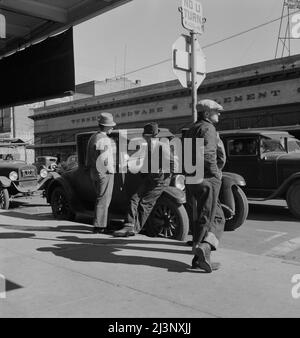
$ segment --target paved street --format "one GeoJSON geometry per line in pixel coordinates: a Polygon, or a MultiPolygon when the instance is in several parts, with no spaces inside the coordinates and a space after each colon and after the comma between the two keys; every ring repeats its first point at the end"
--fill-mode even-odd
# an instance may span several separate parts
{"type": "Polygon", "coordinates": [[[9,211],[0,211],[0,274],[6,277],[7,285],[6,298],[0,299],[0,317],[59,317],[63,316],[134,317],[259,317],[300,316],[300,299],[293,299],[291,292],[293,285],[291,281],[292,276],[300,273],[300,222],[291,216],[283,202],[273,201],[266,204],[251,204],[249,217],[245,225],[235,233],[225,233],[220,250],[212,257],[222,263],[222,269],[212,274],[187,272],[192,257],[190,248],[181,242],[146,237],[141,235],[126,239],[115,239],[108,235],[93,235],[87,219],[76,222],[57,221],[53,219],[50,208],[43,199],[37,197],[33,199],[14,203],[9,211]]]}

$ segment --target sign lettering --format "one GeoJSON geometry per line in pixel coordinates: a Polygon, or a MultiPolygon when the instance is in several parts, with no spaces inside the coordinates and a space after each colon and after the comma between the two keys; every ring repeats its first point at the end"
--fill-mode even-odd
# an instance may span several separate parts
{"type": "Polygon", "coordinates": [[[201,0],[182,0],[182,23],[185,28],[195,32],[196,33],[203,33],[203,22],[202,5],[200,1],[201,0]]]}

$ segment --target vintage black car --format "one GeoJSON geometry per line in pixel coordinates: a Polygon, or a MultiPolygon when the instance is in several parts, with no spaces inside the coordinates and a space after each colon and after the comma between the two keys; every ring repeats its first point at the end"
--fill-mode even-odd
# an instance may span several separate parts
{"type": "MultiPolygon", "coordinates": [[[[51,182],[47,191],[47,200],[51,205],[54,216],[59,219],[64,219],[73,220],[77,214],[91,214],[95,205],[96,193],[94,185],[90,178],[89,169],[85,165],[87,144],[93,132],[77,134],[78,166],[74,166],[74,168],[63,172],[51,182]]],[[[189,230],[189,222],[187,213],[184,205],[185,201],[184,184],[184,176],[180,175],[175,175],[172,180],[171,186],[169,186],[158,201],[151,215],[148,223],[145,227],[145,231],[149,234],[175,238],[181,240],[185,239],[189,230]]],[[[111,218],[122,218],[126,214],[129,197],[136,191],[142,179],[141,174],[127,173],[115,173],[113,196],[110,207],[111,218]]],[[[143,129],[129,129],[127,132],[128,141],[134,138],[141,138],[143,129]]],[[[173,135],[166,129],[161,129],[159,137],[173,137],[173,135]]],[[[110,135],[117,145],[120,135],[117,129],[110,135]]],[[[121,165],[119,162],[119,150],[116,146],[117,157],[117,166],[121,165]]]]}
{"type": "MultiPolygon", "coordinates": [[[[61,219],[73,220],[76,215],[85,214],[92,214],[95,205],[96,193],[92,182],[90,178],[89,169],[85,165],[85,160],[87,144],[93,132],[77,134],[78,166],[70,170],[64,172],[53,180],[50,184],[46,194],[47,200],[51,205],[53,214],[56,218],[61,219]]],[[[185,176],[178,174],[174,174],[172,180],[171,185],[167,188],[157,202],[144,229],[145,233],[151,236],[158,236],[180,240],[185,240],[189,230],[189,226],[193,218],[190,201],[186,201],[185,182],[185,176]]],[[[238,175],[229,173],[225,173],[223,179],[223,186],[221,194],[222,202],[227,219],[226,226],[226,230],[231,231],[242,225],[247,217],[248,211],[248,204],[243,192],[238,185],[245,185],[244,179],[238,175]]],[[[115,217],[123,219],[126,213],[129,199],[132,194],[137,190],[142,178],[140,173],[116,173],[112,201],[110,207],[111,218],[115,217]]],[[[127,129],[128,140],[142,138],[143,129],[127,129]]],[[[175,136],[167,129],[161,129],[158,136],[171,139],[175,136]]],[[[119,130],[115,130],[111,135],[117,145],[120,135],[119,130]]],[[[119,162],[119,150],[116,146],[116,158],[119,162]]],[[[131,156],[131,152],[129,149],[126,155],[131,156]]],[[[118,166],[123,164],[117,162],[118,166]]],[[[132,149],[132,154],[136,151],[132,149]]]]}
{"type": "Polygon", "coordinates": [[[49,176],[47,170],[43,169],[38,172],[36,166],[27,164],[26,160],[27,158],[26,143],[13,139],[0,140],[0,209],[9,209],[10,199],[14,198],[31,195],[39,190],[43,190],[51,178],[49,176]]]}
{"type": "Polygon", "coordinates": [[[243,130],[220,131],[220,135],[224,143],[227,155],[227,163],[224,169],[241,175],[245,178],[247,185],[243,188],[248,198],[261,200],[274,199],[285,199],[290,210],[296,218],[300,218],[300,141],[287,132],[273,130],[245,129],[243,130]]]}
{"type": "Polygon", "coordinates": [[[39,173],[41,169],[45,169],[50,172],[55,170],[57,166],[57,157],[51,156],[38,156],[35,161],[34,163],[39,173]]]}

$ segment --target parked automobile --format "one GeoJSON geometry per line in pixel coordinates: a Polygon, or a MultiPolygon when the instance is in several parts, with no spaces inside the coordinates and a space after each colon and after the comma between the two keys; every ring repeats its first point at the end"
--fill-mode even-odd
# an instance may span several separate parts
{"type": "MultiPolygon", "coordinates": [[[[51,204],[53,215],[59,219],[64,219],[73,220],[78,213],[84,213],[91,212],[94,208],[95,204],[96,194],[93,184],[90,179],[89,170],[85,165],[85,160],[87,144],[93,132],[88,132],[77,135],[78,166],[71,170],[63,173],[51,182],[47,191],[47,201],[51,204]]],[[[144,229],[145,233],[151,236],[159,236],[181,240],[185,240],[189,230],[190,219],[185,207],[188,209],[189,203],[186,203],[185,178],[183,175],[177,174],[172,177],[171,185],[164,192],[157,202],[152,212],[144,229]]],[[[238,185],[244,185],[245,181],[239,175],[229,174],[224,176],[223,185],[223,200],[229,204],[225,208],[228,221],[227,226],[227,230],[233,230],[242,224],[247,217],[248,209],[247,201],[238,185]]],[[[112,201],[110,207],[110,213],[124,218],[127,211],[127,207],[129,199],[136,190],[140,183],[142,178],[140,173],[116,173],[112,201]]],[[[138,138],[142,138],[143,129],[127,129],[128,139],[138,138]]],[[[167,129],[161,129],[159,137],[166,137],[170,139],[175,136],[167,129]]],[[[119,131],[115,130],[111,135],[117,145],[120,137],[119,131]]],[[[117,166],[121,165],[118,146],[116,146],[115,153],[116,151],[117,166]]],[[[123,155],[131,156],[129,149],[128,153],[123,155]]]]}
{"type": "Polygon", "coordinates": [[[57,166],[57,157],[51,156],[38,156],[34,164],[36,167],[39,173],[41,169],[45,169],[50,172],[55,170],[57,166]]]}
{"type": "Polygon", "coordinates": [[[68,156],[66,160],[58,164],[58,165],[56,168],[56,172],[60,174],[64,173],[66,171],[72,170],[78,166],[78,159],[77,154],[73,154],[69,156],[68,156]]]}
{"type": "Polygon", "coordinates": [[[6,139],[0,141],[0,209],[9,209],[10,199],[25,196],[30,196],[39,190],[43,190],[50,178],[46,169],[41,169],[39,173],[34,165],[28,165],[25,160],[27,152],[26,147],[26,143],[19,141],[15,142],[14,139],[6,139]]]}
{"type": "Polygon", "coordinates": [[[250,129],[244,129],[244,130],[226,131],[219,132],[224,143],[227,155],[227,163],[224,169],[242,175],[245,179],[248,185],[243,188],[248,198],[256,200],[281,199],[285,199],[290,210],[296,218],[300,218],[300,142],[294,137],[287,132],[272,130],[250,129]]]}

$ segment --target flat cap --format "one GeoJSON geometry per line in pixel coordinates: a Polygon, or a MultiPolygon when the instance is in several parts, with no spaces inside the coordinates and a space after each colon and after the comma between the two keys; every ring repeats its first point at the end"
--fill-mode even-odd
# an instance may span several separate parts
{"type": "Polygon", "coordinates": [[[209,111],[207,112],[214,111],[222,111],[224,110],[222,106],[215,101],[210,99],[204,99],[197,102],[196,108],[198,112],[202,112],[209,111]]]}

